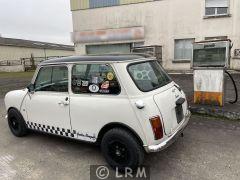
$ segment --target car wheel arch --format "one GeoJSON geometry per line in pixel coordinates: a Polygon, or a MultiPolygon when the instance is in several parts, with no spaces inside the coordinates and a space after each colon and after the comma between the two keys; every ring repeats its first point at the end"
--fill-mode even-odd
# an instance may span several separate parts
{"type": "Polygon", "coordinates": [[[113,122],[115,123],[111,123],[107,124],[101,128],[101,129],[98,134],[97,140],[97,144],[100,144],[105,133],[106,133],[110,130],[114,128],[121,128],[128,131],[134,136],[135,136],[141,146],[142,145],[144,144],[142,140],[139,135],[138,135],[134,129],[125,124],[118,122],[113,122]]]}
{"type": "Polygon", "coordinates": [[[8,114],[9,112],[9,111],[13,109],[19,113],[19,116],[20,114],[26,124],[25,118],[24,120],[22,113],[19,111],[20,110],[15,107],[9,107],[7,111],[8,114]]]}
{"type": "Polygon", "coordinates": [[[7,111],[9,113],[10,110],[13,109],[17,111],[19,111],[17,112],[21,114],[19,110],[15,107],[9,107],[7,111]]]}
{"type": "Polygon", "coordinates": [[[9,111],[13,109],[16,110],[23,119],[26,124],[26,121],[23,116],[19,109],[18,109],[15,107],[9,107],[7,111],[8,114],[9,112],[9,111]]]}
{"type": "Polygon", "coordinates": [[[7,119],[9,127],[14,136],[18,137],[22,137],[26,135],[27,135],[28,131],[27,132],[27,127],[26,122],[23,117],[21,113],[18,109],[14,107],[10,107],[8,110],[8,114],[7,119]]]}

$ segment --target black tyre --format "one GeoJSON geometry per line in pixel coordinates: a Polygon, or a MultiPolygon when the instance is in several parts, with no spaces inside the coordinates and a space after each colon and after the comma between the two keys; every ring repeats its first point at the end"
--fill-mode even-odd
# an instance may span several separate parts
{"type": "Polygon", "coordinates": [[[14,135],[18,137],[21,137],[26,135],[27,133],[27,128],[24,120],[22,116],[18,110],[14,109],[10,109],[8,113],[8,124],[10,129],[13,134],[14,135]]]}
{"type": "Polygon", "coordinates": [[[126,130],[119,128],[115,128],[110,130],[104,135],[102,140],[101,145],[102,152],[106,160],[111,167],[116,168],[116,167],[121,171],[123,171],[125,167],[129,167],[133,169],[134,170],[135,169],[143,163],[144,156],[144,152],[143,148],[140,144],[137,139],[133,134],[126,130]]]}

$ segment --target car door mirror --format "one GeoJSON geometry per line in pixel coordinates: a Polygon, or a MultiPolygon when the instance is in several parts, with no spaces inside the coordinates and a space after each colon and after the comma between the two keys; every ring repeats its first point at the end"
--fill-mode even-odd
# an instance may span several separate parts
{"type": "Polygon", "coordinates": [[[27,87],[28,91],[30,92],[34,92],[35,89],[34,84],[29,84],[27,87]]]}

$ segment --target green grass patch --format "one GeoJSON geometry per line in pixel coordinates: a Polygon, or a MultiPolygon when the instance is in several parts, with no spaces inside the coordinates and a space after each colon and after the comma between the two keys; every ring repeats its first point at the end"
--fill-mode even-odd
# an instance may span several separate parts
{"type": "Polygon", "coordinates": [[[35,71],[28,71],[26,72],[0,72],[0,78],[31,78],[33,76],[34,72],[35,71]]]}
{"type": "Polygon", "coordinates": [[[204,118],[208,118],[210,120],[221,120],[228,121],[239,122],[240,120],[240,119],[234,119],[228,118],[224,116],[209,114],[205,114],[194,112],[192,112],[192,116],[204,118]]]}

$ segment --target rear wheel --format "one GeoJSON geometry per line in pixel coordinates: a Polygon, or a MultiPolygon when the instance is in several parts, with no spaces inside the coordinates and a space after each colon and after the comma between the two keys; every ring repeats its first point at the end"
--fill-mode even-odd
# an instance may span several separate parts
{"type": "Polygon", "coordinates": [[[143,148],[140,144],[135,136],[130,133],[130,132],[120,128],[116,128],[109,130],[104,136],[102,140],[101,145],[102,152],[106,160],[111,167],[116,168],[116,167],[121,171],[123,171],[125,167],[129,167],[133,169],[134,170],[135,169],[143,163],[144,156],[144,152],[143,148]]]}
{"type": "Polygon", "coordinates": [[[10,129],[13,134],[14,135],[18,137],[21,137],[27,134],[27,128],[24,120],[21,114],[15,109],[10,109],[8,113],[8,124],[10,129]]]}

